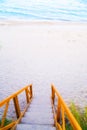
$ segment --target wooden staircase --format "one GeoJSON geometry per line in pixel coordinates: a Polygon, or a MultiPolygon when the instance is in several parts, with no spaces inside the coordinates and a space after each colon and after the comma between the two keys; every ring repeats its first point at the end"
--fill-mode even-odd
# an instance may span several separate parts
{"type": "Polygon", "coordinates": [[[45,92],[44,94],[42,90],[41,90],[42,92],[40,93],[39,89],[38,92],[35,97],[34,95],[33,97],[32,84],[31,84],[27,86],[26,86],[20,90],[13,94],[8,97],[0,102],[0,107],[1,109],[4,105],[4,111],[3,109],[2,117],[0,120],[0,130],[36,130],[66,130],[66,126],[69,124],[73,130],[82,130],[82,129],[78,123],[75,118],[70,111],[68,107],[61,96],[58,91],[53,84],[52,86],[51,84],[51,98],[48,96],[50,95],[49,92],[45,92]],[[5,126],[5,121],[7,116],[8,108],[9,110],[9,105],[11,101],[13,101],[16,114],[17,118],[16,120],[11,122],[10,124],[6,125],[5,126]],[[19,95],[24,92],[26,99],[26,104],[23,111],[20,109],[19,96],[19,95]],[[68,122],[68,124],[67,125],[66,118],[68,122]],[[43,93],[43,95],[41,94],[43,93]]]}
{"type": "Polygon", "coordinates": [[[47,94],[47,97],[45,94],[45,98],[41,98],[43,97],[41,96],[34,97],[27,111],[24,116],[21,120],[20,124],[17,125],[16,130],[30,130],[28,129],[33,130],[56,130],[56,128],[54,126],[54,122],[52,109],[51,105],[52,106],[51,102],[50,97],[49,98],[47,94]]]}

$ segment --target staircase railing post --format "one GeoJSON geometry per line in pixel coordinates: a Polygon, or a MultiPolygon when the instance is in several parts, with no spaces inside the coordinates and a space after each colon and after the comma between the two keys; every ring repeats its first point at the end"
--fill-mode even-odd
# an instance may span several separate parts
{"type": "Polygon", "coordinates": [[[64,112],[64,108],[62,106],[62,126],[63,130],[65,130],[65,117],[64,112]]]}
{"type": "Polygon", "coordinates": [[[52,99],[54,105],[55,93],[55,92],[53,88],[53,85],[51,85],[52,95],[52,99]]]}
{"type": "Polygon", "coordinates": [[[33,96],[32,84],[30,86],[30,100],[33,96]]]}
{"type": "Polygon", "coordinates": [[[25,90],[27,103],[29,103],[29,97],[28,92],[28,88],[25,89],[25,90]]]}
{"type": "Polygon", "coordinates": [[[15,108],[17,118],[19,118],[21,113],[19,104],[18,97],[16,95],[13,99],[15,108]]]}
{"type": "Polygon", "coordinates": [[[61,114],[61,101],[59,97],[58,101],[57,110],[57,121],[59,122],[61,114]]]}

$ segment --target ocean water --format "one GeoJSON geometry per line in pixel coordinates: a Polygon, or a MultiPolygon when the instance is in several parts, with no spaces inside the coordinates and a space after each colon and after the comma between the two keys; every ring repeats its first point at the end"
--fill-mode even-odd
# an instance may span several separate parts
{"type": "Polygon", "coordinates": [[[0,19],[18,19],[35,20],[57,20],[62,21],[60,20],[65,21],[82,21],[86,22],[87,20],[87,0],[21,0],[23,1],[19,0],[0,0],[0,19]]]}

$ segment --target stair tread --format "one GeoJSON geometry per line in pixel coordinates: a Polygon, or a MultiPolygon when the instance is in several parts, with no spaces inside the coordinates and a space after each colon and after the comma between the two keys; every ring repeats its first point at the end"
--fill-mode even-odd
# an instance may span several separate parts
{"type": "Polygon", "coordinates": [[[52,118],[53,118],[53,117],[52,113],[48,112],[50,113],[46,113],[34,112],[30,111],[32,112],[26,112],[24,116],[25,117],[32,117],[36,118],[36,117],[49,118],[49,119],[52,118]]]}
{"type": "Polygon", "coordinates": [[[39,97],[35,97],[32,101],[28,109],[27,110],[27,111],[24,116],[21,120],[20,124],[18,124],[16,130],[30,130],[28,129],[33,130],[56,130],[56,128],[52,126],[54,126],[53,112],[52,111],[51,102],[49,98],[48,97],[42,98],[42,96],[37,96],[39,97]]]}
{"type": "Polygon", "coordinates": [[[51,104],[51,100],[50,100],[46,97],[43,99],[42,100],[40,96],[39,98],[35,98],[32,100],[32,104],[43,104],[41,105],[46,104],[51,104]]]}
{"type": "Polygon", "coordinates": [[[35,113],[36,112],[37,113],[39,112],[44,113],[42,112],[47,113],[51,113],[52,115],[52,109],[45,109],[35,108],[31,108],[27,110],[27,112],[31,112],[35,113]]]}
{"type": "Polygon", "coordinates": [[[32,124],[45,125],[53,125],[54,123],[54,122],[53,118],[49,119],[50,118],[45,118],[39,117],[37,118],[36,116],[36,120],[33,116],[28,118],[24,117],[21,119],[21,123],[26,124],[32,124]]]}
{"type": "Polygon", "coordinates": [[[46,108],[44,107],[48,108],[46,107],[51,108],[51,104],[49,103],[32,103],[32,105],[31,103],[29,107],[38,107],[38,106],[42,108],[46,108]]]}
{"type": "Polygon", "coordinates": [[[30,125],[22,124],[18,124],[16,130],[30,130],[28,129],[33,130],[56,130],[56,128],[52,126],[48,126],[47,124],[47,126],[41,125],[30,125]]]}
{"type": "Polygon", "coordinates": [[[31,102],[33,103],[29,105],[32,106],[39,106],[43,107],[47,106],[51,106],[51,103],[49,102],[44,102],[46,101],[42,102],[38,102],[34,101],[36,102],[31,102]]]}

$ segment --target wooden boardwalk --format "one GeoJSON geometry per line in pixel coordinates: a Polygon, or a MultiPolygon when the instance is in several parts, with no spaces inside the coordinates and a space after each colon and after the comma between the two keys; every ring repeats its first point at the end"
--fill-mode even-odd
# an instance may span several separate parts
{"type": "Polygon", "coordinates": [[[35,97],[34,97],[27,111],[24,116],[21,120],[20,124],[17,125],[16,130],[30,130],[28,129],[33,130],[56,130],[56,128],[54,126],[54,121],[52,109],[51,99],[48,95],[46,96],[45,94],[45,97],[43,97],[39,95],[35,97]]]}

